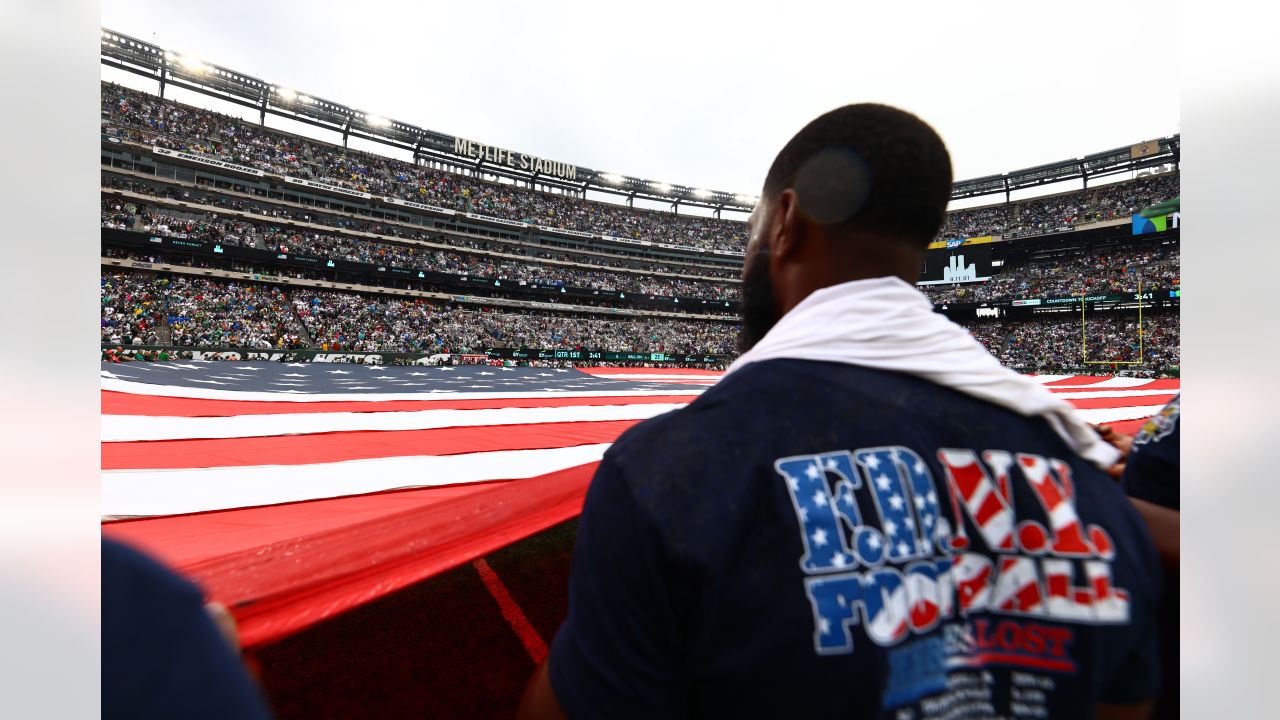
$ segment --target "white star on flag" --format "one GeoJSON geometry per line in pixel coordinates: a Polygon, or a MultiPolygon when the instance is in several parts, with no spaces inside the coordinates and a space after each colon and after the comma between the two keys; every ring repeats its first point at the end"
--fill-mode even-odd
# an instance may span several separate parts
{"type": "Polygon", "coordinates": [[[894,521],[890,520],[886,520],[884,524],[885,533],[889,536],[893,536],[896,535],[897,529],[897,525],[894,521]]]}
{"type": "Polygon", "coordinates": [[[897,510],[901,510],[904,504],[903,498],[899,494],[895,493],[895,494],[889,497],[889,503],[892,509],[897,510]]]}
{"type": "Polygon", "coordinates": [[[919,495],[914,498],[914,503],[917,509],[923,510],[925,507],[925,499],[919,495]]]}
{"type": "Polygon", "coordinates": [[[899,542],[897,546],[898,553],[901,555],[907,555],[910,551],[910,547],[907,543],[903,542],[899,542]]]}
{"type": "Polygon", "coordinates": [[[308,376],[305,374],[285,373],[280,376],[285,377],[299,377],[304,378],[308,376]]]}
{"type": "Polygon", "coordinates": [[[343,375],[350,374],[350,371],[338,370],[331,370],[326,372],[330,374],[343,375]]]}
{"type": "Polygon", "coordinates": [[[821,489],[817,489],[812,497],[814,505],[818,507],[823,507],[827,505],[828,499],[828,495],[821,489]]]}
{"type": "Polygon", "coordinates": [[[870,533],[867,538],[866,542],[867,546],[873,550],[878,550],[882,546],[882,542],[879,536],[874,533],[870,533]]]}
{"type": "Polygon", "coordinates": [[[877,487],[882,491],[887,491],[891,484],[889,479],[886,475],[880,474],[882,475],[877,476],[875,480],[877,487]]]}
{"type": "Polygon", "coordinates": [[[816,464],[812,464],[807,467],[805,471],[806,475],[809,479],[814,480],[818,478],[820,474],[820,470],[818,468],[816,464]]]}
{"type": "Polygon", "coordinates": [[[869,468],[873,470],[877,469],[880,462],[878,458],[874,455],[870,455],[865,461],[865,465],[869,468]]]}
{"type": "Polygon", "coordinates": [[[824,547],[827,543],[827,534],[824,528],[819,528],[811,535],[811,539],[815,547],[824,547]]]}
{"type": "Polygon", "coordinates": [[[798,491],[798,487],[799,483],[798,479],[793,476],[789,475],[787,477],[787,482],[789,487],[792,492],[798,491]]]}
{"type": "Polygon", "coordinates": [[[843,568],[850,562],[844,553],[837,552],[832,559],[832,564],[838,568],[843,568]]]}

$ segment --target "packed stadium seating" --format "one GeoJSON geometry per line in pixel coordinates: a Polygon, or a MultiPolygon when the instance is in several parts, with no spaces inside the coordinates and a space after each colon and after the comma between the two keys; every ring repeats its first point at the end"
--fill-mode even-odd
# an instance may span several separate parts
{"type": "MultiPolygon", "coordinates": [[[[180,276],[152,278],[148,273],[117,272],[103,278],[103,342],[115,345],[155,345],[157,336],[169,328],[174,346],[216,349],[310,349],[358,352],[477,353],[489,348],[573,349],[704,354],[732,357],[738,327],[729,322],[568,315],[438,303],[418,299],[368,296],[356,293],[299,288],[286,290],[276,286],[180,276]]],[[[1088,358],[1081,354],[1081,322],[1078,318],[1016,321],[983,321],[966,325],[1005,365],[1024,372],[1089,371],[1089,363],[1138,361],[1137,320],[1109,314],[1087,320],[1088,358]]],[[[1179,364],[1178,315],[1166,313],[1145,318],[1141,369],[1148,374],[1165,374],[1179,364]]]]}
{"type": "Polygon", "coordinates": [[[1140,282],[1146,288],[1178,288],[1180,284],[1180,252],[1176,245],[1165,246],[1144,243],[1136,245],[1115,246],[1101,250],[1048,259],[1034,259],[1008,262],[989,282],[949,286],[926,286],[922,288],[935,304],[954,302],[979,302],[1026,297],[1065,297],[1086,294],[1136,293],[1140,282]]]}
{"type": "MultiPolygon", "coordinates": [[[[193,277],[110,272],[103,277],[102,342],[106,345],[468,354],[496,347],[595,349],[620,352],[658,352],[733,356],[737,327],[730,314],[740,298],[740,268],[710,254],[653,259],[629,255],[625,247],[417,225],[398,215],[354,215],[338,207],[313,207],[251,194],[233,183],[183,182],[104,167],[101,227],[293,254],[507,281],[513,286],[565,287],[624,292],[613,299],[572,298],[582,311],[540,311],[497,304],[517,297],[506,286],[479,290],[494,306],[405,297],[193,277]],[[700,298],[721,303],[716,310],[672,306],[678,312],[721,313],[724,321],[605,314],[645,296],[700,298]]],[[[322,143],[103,83],[103,134],[127,141],[194,152],[222,160],[380,195],[541,225],[686,246],[692,249],[742,251],[746,241],[744,223],[644,210],[499,184],[322,143]]],[[[1174,242],[1117,236],[1025,252],[1000,242],[1004,263],[988,282],[920,286],[935,304],[1004,301],[1020,298],[1132,293],[1139,288],[1177,289],[1181,278],[1178,245],[1174,242]]],[[[1178,173],[1164,173],[1082,190],[950,212],[937,238],[951,240],[989,235],[1011,238],[1056,233],[1103,221],[1117,221],[1178,194],[1178,173]]],[[[1007,365],[1024,372],[1087,372],[1100,362],[1132,363],[1138,360],[1136,319],[1104,311],[1087,324],[1088,357],[1082,353],[1080,320],[1029,316],[967,322],[970,331],[1007,365]]],[[[1160,374],[1176,371],[1179,362],[1177,314],[1156,313],[1145,318],[1141,365],[1107,366],[1109,372],[1160,374]]],[[[242,258],[210,258],[187,253],[178,264],[312,280],[333,279],[321,269],[251,264],[242,258]]],[[[173,262],[160,249],[104,245],[103,256],[154,262],[173,262]]],[[[441,292],[443,288],[423,283],[422,290],[441,292]]]]}
{"type": "MultiPolygon", "coordinates": [[[[738,222],[644,210],[544,193],[426,168],[377,155],[337,147],[257,126],[219,113],[179,104],[105,82],[102,88],[103,133],[125,140],[202,154],[270,172],[317,180],[361,191],[553,227],[708,249],[741,251],[746,245],[745,224],[738,222]]],[[[938,238],[957,238],[1009,233],[1018,234],[1058,231],[1086,223],[1125,217],[1153,203],[1176,196],[1179,179],[1174,173],[1006,204],[951,212],[938,238]]]]}
{"type": "MultiPolygon", "coordinates": [[[[975,324],[970,328],[974,335],[1006,366],[1025,373],[1054,373],[1066,369],[1087,369],[1095,362],[1093,373],[1110,367],[1106,363],[1136,363],[1139,359],[1139,336],[1137,318],[1110,315],[1084,319],[1078,318],[1021,322],[992,321],[975,324]]],[[[1165,313],[1144,318],[1142,323],[1141,360],[1144,368],[1160,373],[1180,365],[1179,326],[1177,313],[1165,313]]]]}
{"type": "Polygon", "coordinates": [[[285,290],[277,286],[174,275],[151,280],[146,274],[122,271],[103,278],[103,343],[126,345],[157,344],[148,331],[159,325],[171,329],[173,345],[206,348],[286,349],[308,348],[365,352],[411,352],[456,353],[477,352],[494,347],[560,348],[724,355],[731,354],[738,330],[733,323],[649,318],[574,316],[489,308],[479,309],[405,298],[372,297],[355,293],[305,289],[285,290]],[[138,305],[148,309],[150,321],[122,322],[120,306],[131,317],[138,305]]]}
{"type": "MultiPolygon", "coordinates": [[[[495,251],[543,259],[662,273],[721,278],[736,280],[740,274],[740,268],[709,264],[697,260],[660,262],[624,256],[609,248],[563,250],[548,246],[531,247],[526,243],[489,238],[483,239],[458,233],[427,232],[396,223],[370,221],[354,216],[325,213],[312,208],[300,209],[290,208],[287,204],[264,202],[212,190],[186,188],[178,185],[126,177],[105,171],[102,176],[102,187],[185,203],[205,205],[218,209],[252,214],[260,219],[324,225],[340,231],[354,231],[377,234],[391,238],[402,238],[440,243],[463,249],[495,251]]],[[[113,198],[111,205],[127,208],[137,204],[113,198]]]]}
{"type": "Polygon", "coordinates": [[[313,232],[305,232],[272,223],[242,222],[207,213],[183,212],[155,206],[141,205],[133,216],[119,202],[103,199],[102,204],[102,226],[111,228],[134,229],[151,234],[214,241],[226,244],[374,264],[497,279],[521,281],[548,286],[570,286],[630,292],[634,294],[689,297],[736,302],[738,290],[735,284],[655,275],[612,271],[604,268],[593,270],[539,263],[532,260],[505,259],[313,232]]]}

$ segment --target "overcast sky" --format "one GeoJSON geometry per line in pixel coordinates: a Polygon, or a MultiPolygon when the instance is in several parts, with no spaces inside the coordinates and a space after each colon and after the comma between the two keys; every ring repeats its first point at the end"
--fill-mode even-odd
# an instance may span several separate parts
{"type": "Polygon", "coordinates": [[[776,2],[765,5],[699,2],[343,2],[236,0],[202,3],[149,0],[102,0],[102,26],[269,81],[397,120],[521,152],[607,171],[699,187],[756,194],[773,156],[810,119],[841,104],[873,100],[912,110],[936,128],[950,147],[957,180],[999,173],[1170,135],[1179,131],[1177,4],[1150,1],[1002,2],[776,2]]]}

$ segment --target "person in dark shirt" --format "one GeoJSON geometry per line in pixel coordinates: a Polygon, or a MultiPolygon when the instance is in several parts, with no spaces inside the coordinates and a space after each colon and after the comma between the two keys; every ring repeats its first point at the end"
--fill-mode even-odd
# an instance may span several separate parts
{"type": "Polygon", "coordinates": [[[102,718],[212,720],[265,720],[271,717],[268,707],[224,635],[206,610],[200,590],[140,552],[122,544],[104,539],[102,543],[102,718]]]}
{"type": "Polygon", "coordinates": [[[844,718],[1143,717],[1158,684],[1154,620],[1161,579],[1151,537],[1115,482],[1104,473],[1120,455],[1041,385],[1000,366],[968,333],[939,314],[914,286],[928,244],[941,225],[952,185],[949,155],[934,130],[909,113],[880,105],[850,105],[818,117],[793,138],[775,159],[748,227],[740,356],[720,382],[686,407],[634,426],[609,449],[589,487],[574,549],[568,616],[526,692],[520,715],[525,718],[838,717],[844,718]]]}
{"type": "Polygon", "coordinates": [[[1179,670],[1180,636],[1179,628],[1180,494],[1180,394],[1145,423],[1133,438],[1122,478],[1124,491],[1148,525],[1163,563],[1166,577],[1160,628],[1160,649],[1163,672],[1162,689],[1152,717],[1158,720],[1179,717],[1179,670]]]}

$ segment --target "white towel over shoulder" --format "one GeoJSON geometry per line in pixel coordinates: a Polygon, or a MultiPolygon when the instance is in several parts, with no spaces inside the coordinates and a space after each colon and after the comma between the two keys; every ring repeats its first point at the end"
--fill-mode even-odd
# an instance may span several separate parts
{"type": "Polygon", "coordinates": [[[932,310],[932,304],[924,294],[897,277],[853,281],[817,290],[789,312],[751,349],[729,367],[726,376],[751,363],[782,358],[835,362],[906,373],[1004,407],[1028,417],[1042,416],[1075,452],[1104,469],[1119,460],[1119,451],[1104,441],[1064,400],[1054,397],[1043,385],[1002,366],[968,331],[932,310]]]}

